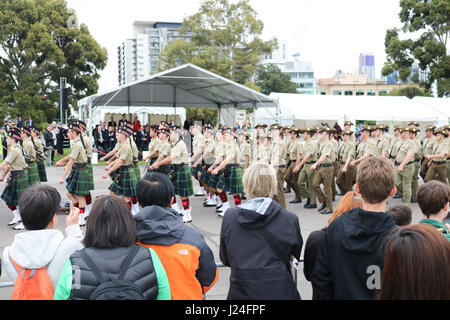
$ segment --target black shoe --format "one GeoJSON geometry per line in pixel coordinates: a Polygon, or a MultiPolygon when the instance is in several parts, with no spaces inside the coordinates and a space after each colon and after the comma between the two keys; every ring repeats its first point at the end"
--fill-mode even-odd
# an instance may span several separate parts
{"type": "Polygon", "coordinates": [[[307,201],[305,205],[309,205],[310,203],[310,198],[307,198],[307,201]]]}
{"type": "Polygon", "coordinates": [[[293,200],[288,203],[293,203],[293,204],[297,203],[301,203],[302,202],[301,199],[295,198],[293,200]]]}
{"type": "Polygon", "coordinates": [[[397,193],[392,197],[395,199],[401,198],[403,197],[399,194],[397,193]]]}
{"type": "Polygon", "coordinates": [[[291,190],[289,189],[284,189],[284,193],[291,193],[291,190]]]}
{"type": "Polygon", "coordinates": [[[418,202],[416,198],[411,198],[411,201],[409,202],[413,203],[417,203],[418,202]]]}
{"type": "Polygon", "coordinates": [[[309,205],[305,205],[304,208],[309,209],[317,208],[317,204],[307,204],[309,205]]]}
{"type": "Polygon", "coordinates": [[[324,202],[318,210],[319,211],[321,211],[325,209],[326,208],[326,204],[324,202]]]}
{"type": "Polygon", "coordinates": [[[321,214],[330,214],[334,211],[327,209],[320,211],[321,214]]]}

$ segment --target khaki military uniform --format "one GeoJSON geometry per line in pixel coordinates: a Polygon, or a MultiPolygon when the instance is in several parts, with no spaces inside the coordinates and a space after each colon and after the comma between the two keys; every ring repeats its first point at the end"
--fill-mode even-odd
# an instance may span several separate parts
{"type": "Polygon", "coordinates": [[[426,137],[423,141],[422,154],[421,164],[419,173],[423,180],[424,179],[425,179],[426,174],[429,167],[428,164],[429,161],[425,158],[425,156],[434,154],[433,153],[434,147],[436,143],[436,139],[434,135],[430,138],[426,137]]]}
{"type": "Polygon", "coordinates": [[[245,167],[244,169],[245,161],[245,157],[248,156],[248,165],[250,165],[251,159],[251,147],[249,142],[245,142],[239,145],[240,160],[239,162],[242,170],[246,169],[245,167]]]}
{"type": "MultiPolygon", "coordinates": [[[[411,201],[412,189],[412,180],[415,168],[414,163],[414,158],[407,164],[406,164],[401,172],[397,172],[396,185],[399,193],[402,197],[402,202],[409,205],[411,201]]],[[[413,141],[408,139],[405,141],[401,140],[401,143],[395,158],[394,164],[397,170],[399,165],[403,162],[406,157],[408,153],[415,153],[416,149],[413,141]]]]}
{"type": "Polygon", "coordinates": [[[287,151],[288,161],[288,165],[285,177],[286,182],[288,187],[294,190],[295,196],[298,200],[301,200],[301,192],[298,183],[299,172],[293,174],[293,170],[296,165],[296,161],[299,154],[303,154],[302,145],[299,139],[293,140],[289,138],[290,142],[288,145],[287,151]]]}
{"type": "Polygon", "coordinates": [[[149,154],[153,153],[154,151],[158,151],[158,154],[152,158],[150,158],[150,165],[156,162],[160,155],[161,141],[158,137],[154,137],[156,138],[151,139],[148,149],[149,154]]]}
{"type": "Polygon", "coordinates": [[[342,172],[342,171],[349,156],[351,156],[353,161],[355,159],[356,151],[356,147],[354,143],[350,139],[350,141],[346,143],[342,143],[339,151],[338,158],[339,164],[340,164],[336,181],[336,183],[339,188],[344,196],[347,192],[352,191],[354,182],[354,177],[356,177],[356,167],[348,164],[346,173],[342,172]]]}
{"type": "MultiPolygon", "coordinates": [[[[448,183],[448,179],[447,170],[448,169],[447,158],[449,154],[449,146],[448,141],[444,140],[439,143],[436,141],[432,155],[445,154],[444,158],[439,158],[433,159],[429,167],[426,175],[424,181],[427,182],[435,179],[444,183],[448,183]]],[[[428,161],[430,160],[425,160],[428,161]]]]}
{"type": "Polygon", "coordinates": [[[334,200],[336,193],[337,195],[336,188],[336,180],[338,173],[340,165],[339,161],[338,160],[339,146],[339,142],[334,139],[333,139],[329,141],[333,144],[334,158],[335,160],[333,164],[333,173],[332,184],[333,198],[334,200]]]}
{"type": "Polygon", "coordinates": [[[313,186],[316,192],[318,198],[320,203],[326,203],[326,209],[333,211],[333,207],[332,200],[333,196],[332,189],[333,175],[334,169],[335,155],[333,143],[330,141],[321,144],[318,154],[318,159],[324,155],[327,155],[327,158],[320,165],[317,169],[313,182],[313,186]],[[324,188],[324,192],[322,192],[320,185],[323,184],[324,188]]]}
{"type": "Polygon", "coordinates": [[[280,140],[272,141],[270,151],[270,165],[273,166],[277,173],[277,195],[274,195],[273,199],[279,203],[283,208],[286,208],[286,204],[284,190],[284,176],[286,172],[286,146],[283,140],[281,138],[280,140]]]}
{"type": "Polygon", "coordinates": [[[312,139],[305,145],[303,158],[310,154],[310,157],[306,163],[302,167],[299,174],[298,183],[302,197],[310,199],[310,204],[312,205],[316,204],[316,196],[317,198],[316,192],[313,186],[313,182],[316,171],[314,170],[310,170],[311,165],[315,163],[317,160],[318,146],[317,142],[312,139]]]}
{"type": "Polygon", "coordinates": [[[412,191],[411,189],[412,194],[412,198],[416,198],[417,189],[418,189],[419,178],[418,177],[421,165],[420,163],[421,157],[421,146],[420,141],[416,139],[412,139],[411,141],[413,142],[415,152],[414,153],[414,164],[413,162],[414,169],[412,177],[412,191]]]}

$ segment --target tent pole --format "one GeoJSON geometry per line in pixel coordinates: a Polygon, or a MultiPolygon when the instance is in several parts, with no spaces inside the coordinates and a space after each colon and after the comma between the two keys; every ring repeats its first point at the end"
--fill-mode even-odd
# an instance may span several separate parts
{"type": "Polygon", "coordinates": [[[173,104],[174,112],[174,122],[176,125],[176,119],[177,121],[176,117],[177,113],[176,112],[176,88],[174,85],[173,90],[174,100],[173,104]]]}

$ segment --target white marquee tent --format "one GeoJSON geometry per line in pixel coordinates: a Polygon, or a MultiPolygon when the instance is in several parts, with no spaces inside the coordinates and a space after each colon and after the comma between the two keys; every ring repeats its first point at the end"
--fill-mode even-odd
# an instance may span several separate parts
{"type": "MultiPolygon", "coordinates": [[[[341,125],[347,120],[354,122],[356,120],[373,120],[390,123],[410,121],[431,122],[438,126],[448,124],[448,115],[438,109],[418,100],[412,100],[405,97],[375,96],[343,96],[321,95],[306,95],[282,93],[273,93],[269,96],[278,102],[278,108],[259,108],[256,112],[255,119],[256,123],[272,123],[276,120],[283,125],[292,125],[297,120],[336,121],[341,125]]],[[[445,108],[446,103],[450,104],[450,99],[436,99],[434,100],[439,100],[443,108],[445,108]]]]}

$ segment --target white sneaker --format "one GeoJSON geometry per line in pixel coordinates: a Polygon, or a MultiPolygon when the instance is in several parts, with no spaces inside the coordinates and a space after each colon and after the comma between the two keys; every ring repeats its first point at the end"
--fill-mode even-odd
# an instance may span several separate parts
{"type": "Polygon", "coordinates": [[[178,205],[178,203],[174,203],[176,204],[173,204],[171,208],[175,210],[180,215],[182,215],[182,211],[178,205]]]}
{"type": "Polygon", "coordinates": [[[230,208],[229,201],[228,201],[224,203],[221,208],[216,210],[216,213],[217,211],[219,216],[223,216],[226,211],[230,208]]]}
{"type": "Polygon", "coordinates": [[[23,224],[24,223],[21,223],[13,227],[14,230],[24,230],[25,228],[23,224]]]}
{"type": "Polygon", "coordinates": [[[182,220],[185,224],[186,223],[192,222],[191,209],[190,207],[188,210],[183,210],[183,216],[182,220]]]}
{"type": "Polygon", "coordinates": [[[79,226],[82,227],[86,225],[86,213],[82,213],[84,214],[79,214],[79,226]]]}
{"type": "Polygon", "coordinates": [[[203,196],[205,195],[205,191],[203,187],[200,187],[197,192],[194,196],[203,196]]]}
{"type": "Polygon", "coordinates": [[[21,218],[20,214],[19,209],[15,209],[13,212],[13,216],[14,215],[12,220],[8,223],[8,226],[12,226],[19,222],[21,222],[21,218]]]}
{"type": "Polygon", "coordinates": [[[210,197],[212,198],[209,198],[206,204],[208,206],[215,206],[217,205],[215,197],[210,197]]]}

